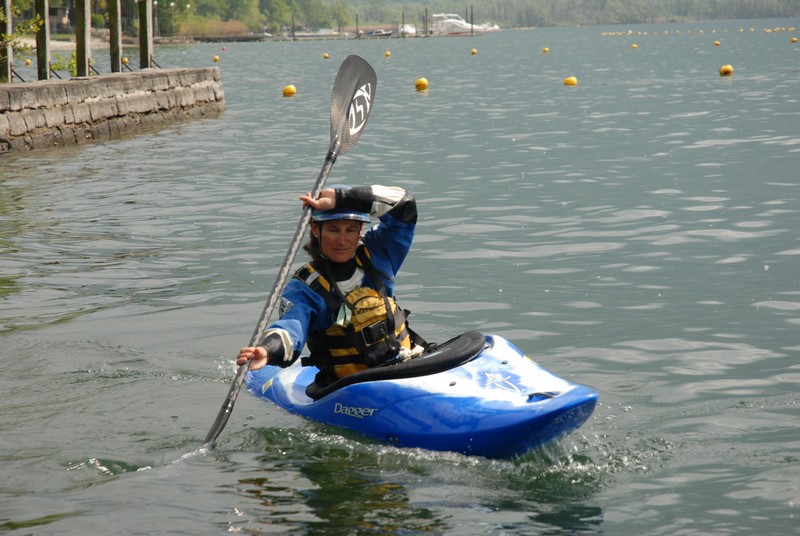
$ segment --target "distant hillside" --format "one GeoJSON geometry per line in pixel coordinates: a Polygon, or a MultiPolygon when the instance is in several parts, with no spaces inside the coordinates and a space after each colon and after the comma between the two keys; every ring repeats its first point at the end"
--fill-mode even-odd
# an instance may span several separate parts
{"type": "Polygon", "coordinates": [[[429,15],[440,12],[458,13],[468,19],[471,13],[476,23],[490,20],[505,28],[518,27],[611,24],[625,24],[703,20],[800,17],[800,0],[794,0],[448,0],[436,0],[429,2],[411,2],[404,0],[348,0],[362,21],[392,23],[399,20],[404,15],[406,22],[421,24],[426,8],[429,15]]]}

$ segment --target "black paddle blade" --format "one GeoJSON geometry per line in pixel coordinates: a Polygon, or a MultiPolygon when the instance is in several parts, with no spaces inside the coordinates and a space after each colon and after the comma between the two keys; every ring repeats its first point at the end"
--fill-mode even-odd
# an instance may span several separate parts
{"type": "Polygon", "coordinates": [[[331,100],[330,122],[331,134],[331,152],[335,155],[346,153],[355,146],[366,125],[374,101],[377,84],[376,74],[371,65],[362,58],[354,54],[346,57],[341,65],[335,80],[331,100]]]}

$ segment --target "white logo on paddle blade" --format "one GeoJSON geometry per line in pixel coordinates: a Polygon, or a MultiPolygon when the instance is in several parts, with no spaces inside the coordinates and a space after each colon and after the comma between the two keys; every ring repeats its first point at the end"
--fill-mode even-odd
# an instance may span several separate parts
{"type": "Polygon", "coordinates": [[[370,108],[372,89],[370,83],[366,83],[359,88],[354,95],[351,101],[348,113],[349,127],[350,135],[358,133],[365,125],[370,108]]]}

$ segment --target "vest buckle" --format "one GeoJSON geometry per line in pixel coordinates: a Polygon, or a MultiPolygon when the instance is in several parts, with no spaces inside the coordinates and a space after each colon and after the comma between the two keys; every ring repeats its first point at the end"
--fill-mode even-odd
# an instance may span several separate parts
{"type": "Polygon", "coordinates": [[[386,320],[381,320],[364,327],[359,331],[366,347],[371,346],[384,339],[388,334],[386,330],[386,320]]]}

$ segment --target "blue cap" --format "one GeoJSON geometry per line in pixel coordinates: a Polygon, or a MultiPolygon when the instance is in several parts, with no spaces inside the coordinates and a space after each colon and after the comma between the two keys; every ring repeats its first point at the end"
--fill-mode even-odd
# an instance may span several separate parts
{"type": "Polygon", "coordinates": [[[349,220],[367,223],[371,222],[369,215],[365,213],[346,208],[336,208],[329,210],[312,210],[312,217],[313,221],[317,222],[337,220],[349,220]]]}

